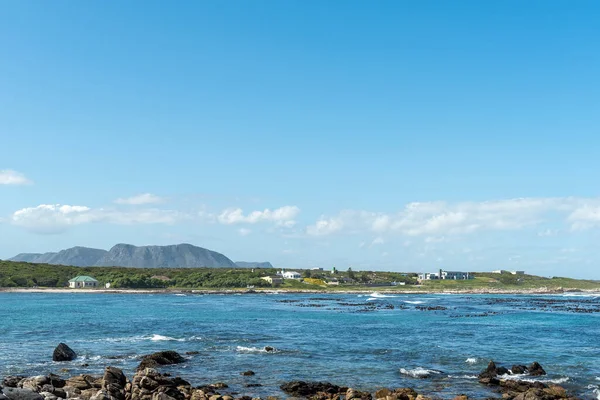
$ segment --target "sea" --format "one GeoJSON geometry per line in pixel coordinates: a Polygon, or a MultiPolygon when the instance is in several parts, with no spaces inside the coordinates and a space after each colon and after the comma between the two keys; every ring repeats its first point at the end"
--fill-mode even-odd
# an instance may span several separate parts
{"type": "MultiPolygon", "coordinates": [[[[5,293],[0,293],[0,377],[11,375],[38,375],[53,372],[65,377],[80,374],[101,375],[105,366],[118,366],[130,378],[143,355],[162,350],[175,350],[185,355],[185,363],[160,368],[164,372],[187,379],[193,386],[221,382],[227,383],[229,392],[253,396],[286,396],[278,389],[281,384],[292,380],[323,381],[369,391],[381,388],[411,387],[434,398],[450,398],[461,393],[476,398],[501,397],[498,393],[478,383],[477,375],[492,360],[505,367],[538,361],[549,374],[535,379],[548,383],[558,383],[584,399],[600,399],[600,294],[522,295],[360,294],[290,294],[276,292],[251,294],[149,293],[141,294],[35,293],[5,293]],[[60,341],[68,344],[80,356],[72,362],[52,362],[52,351],[60,341]],[[247,370],[255,371],[255,376],[241,376],[247,370]]],[[[512,379],[532,379],[524,376],[507,376],[512,379]]]]}

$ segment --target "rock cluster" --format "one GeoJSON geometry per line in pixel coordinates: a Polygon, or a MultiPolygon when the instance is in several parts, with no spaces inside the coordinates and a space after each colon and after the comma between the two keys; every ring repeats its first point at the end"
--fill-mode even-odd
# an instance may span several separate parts
{"type": "Polygon", "coordinates": [[[537,376],[546,375],[546,372],[538,362],[531,363],[528,367],[523,365],[513,365],[510,370],[504,367],[499,367],[491,360],[487,368],[479,374],[479,382],[494,387],[502,394],[502,399],[513,400],[554,400],[569,399],[574,400],[575,398],[568,395],[566,391],[563,387],[556,385],[550,385],[537,381],[526,381],[515,379],[503,379],[503,376],[517,374],[526,374],[530,376],[537,376]]]}
{"type": "MultiPolygon", "coordinates": [[[[191,400],[261,400],[247,396],[234,397],[220,391],[229,387],[224,383],[193,387],[190,383],[178,377],[172,377],[146,365],[162,365],[181,362],[185,359],[175,352],[159,352],[144,357],[137,371],[130,382],[120,369],[110,366],[105,368],[103,376],[79,375],[64,379],[54,374],[29,377],[19,376],[7,376],[0,384],[0,400],[191,400]]],[[[491,361],[486,369],[479,374],[479,381],[502,394],[504,400],[576,400],[561,387],[531,380],[506,379],[508,375],[525,374],[532,376],[546,375],[545,371],[539,363],[535,362],[528,366],[522,365],[513,365],[510,370],[491,361]]],[[[325,382],[292,381],[281,385],[280,389],[290,396],[306,398],[312,400],[432,400],[410,388],[384,389],[377,390],[374,394],[325,382]]],[[[468,400],[467,396],[461,394],[453,400],[468,400]]],[[[254,376],[253,371],[245,371],[242,376],[254,376]]],[[[249,383],[247,387],[261,386],[257,383],[249,383]]],[[[269,396],[266,400],[279,400],[269,396]]]]}

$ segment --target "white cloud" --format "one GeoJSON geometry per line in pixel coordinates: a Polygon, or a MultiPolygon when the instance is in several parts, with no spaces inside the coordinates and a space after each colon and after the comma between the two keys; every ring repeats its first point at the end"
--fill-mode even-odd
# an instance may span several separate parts
{"type": "Polygon", "coordinates": [[[574,229],[579,229],[600,226],[600,199],[562,198],[519,198],[515,199],[474,202],[451,203],[445,202],[415,202],[407,204],[400,212],[390,214],[352,210],[344,210],[334,217],[321,216],[313,225],[307,226],[308,235],[319,236],[342,233],[374,232],[381,235],[395,233],[407,236],[424,236],[432,238],[440,238],[451,235],[461,235],[484,231],[507,231],[518,230],[539,225],[543,221],[556,217],[556,214],[565,216],[571,213],[568,219],[574,229]]]}
{"type": "Polygon", "coordinates": [[[239,230],[238,228],[238,233],[242,236],[247,236],[251,234],[253,232],[249,229],[245,228],[240,228],[239,230]]]}
{"type": "Polygon", "coordinates": [[[600,226],[600,204],[591,204],[587,203],[589,204],[584,204],[576,209],[569,215],[568,220],[572,223],[571,228],[574,230],[580,230],[587,229],[600,226]]]}
{"type": "Polygon", "coordinates": [[[32,184],[33,182],[27,178],[22,173],[12,170],[8,169],[6,170],[0,170],[0,185],[21,185],[32,184]]]}
{"type": "Polygon", "coordinates": [[[158,204],[164,202],[164,199],[160,197],[150,193],[146,193],[126,198],[118,198],[113,202],[117,204],[134,205],[158,204]]]}
{"type": "Polygon", "coordinates": [[[222,224],[228,225],[244,223],[251,224],[255,224],[261,222],[272,222],[279,226],[288,227],[293,227],[296,223],[295,219],[301,210],[295,206],[285,206],[273,210],[267,209],[260,211],[253,211],[246,216],[241,208],[230,208],[223,211],[217,217],[218,221],[222,224]]]}
{"type": "Polygon", "coordinates": [[[61,233],[73,226],[89,223],[101,222],[124,225],[139,224],[171,224],[185,217],[182,213],[170,210],[145,209],[126,212],[99,208],[95,209],[85,206],[78,206],[54,204],[53,205],[43,204],[38,206],[20,209],[14,212],[11,217],[11,222],[33,232],[47,234],[61,233]]]}
{"type": "Polygon", "coordinates": [[[371,242],[371,246],[379,245],[380,244],[384,244],[385,242],[385,240],[381,237],[377,237],[371,242]]]}
{"type": "Polygon", "coordinates": [[[550,228],[538,232],[537,236],[542,237],[549,237],[558,235],[559,231],[558,229],[548,229],[550,228]]]}

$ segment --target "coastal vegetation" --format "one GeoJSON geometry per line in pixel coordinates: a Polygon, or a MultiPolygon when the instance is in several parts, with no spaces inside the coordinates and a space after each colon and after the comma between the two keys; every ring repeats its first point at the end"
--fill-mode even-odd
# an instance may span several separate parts
{"type": "MultiPolygon", "coordinates": [[[[0,287],[9,288],[23,287],[28,288],[36,287],[63,288],[68,286],[68,281],[77,275],[90,275],[99,281],[101,287],[110,282],[110,288],[145,289],[216,289],[271,288],[272,284],[261,278],[274,275],[279,271],[273,268],[147,268],[105,267],[80,267],[7,261],[0,261],[0,287]]],[[[552,290],[563,289],[600,290],[600,281],[581,280],[559,277],[542,277],[530,275],[475,273],[475,278],[468,280],[437,280],[418,282],[415,274],[403,274],[395,272],[367,271],[353,271],[349,269],[345,271],[301,270],[303,280],[286,279],[278,288],[298,290],[339,291],[356,289],[373,290],[399,289],[407,291],[482,290],[486,289],[509,290],[523,290],[545,288],[552,290]]]]}

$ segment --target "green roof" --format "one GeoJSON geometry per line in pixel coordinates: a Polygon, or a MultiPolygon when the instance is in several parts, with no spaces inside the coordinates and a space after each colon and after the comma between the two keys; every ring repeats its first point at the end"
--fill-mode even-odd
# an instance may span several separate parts
{"type": "Polygon", "coordinates": [[[78,276],[72,279],[68,281],[70,282],[98,282],[97,280],[89,276],[78,276]]]}

